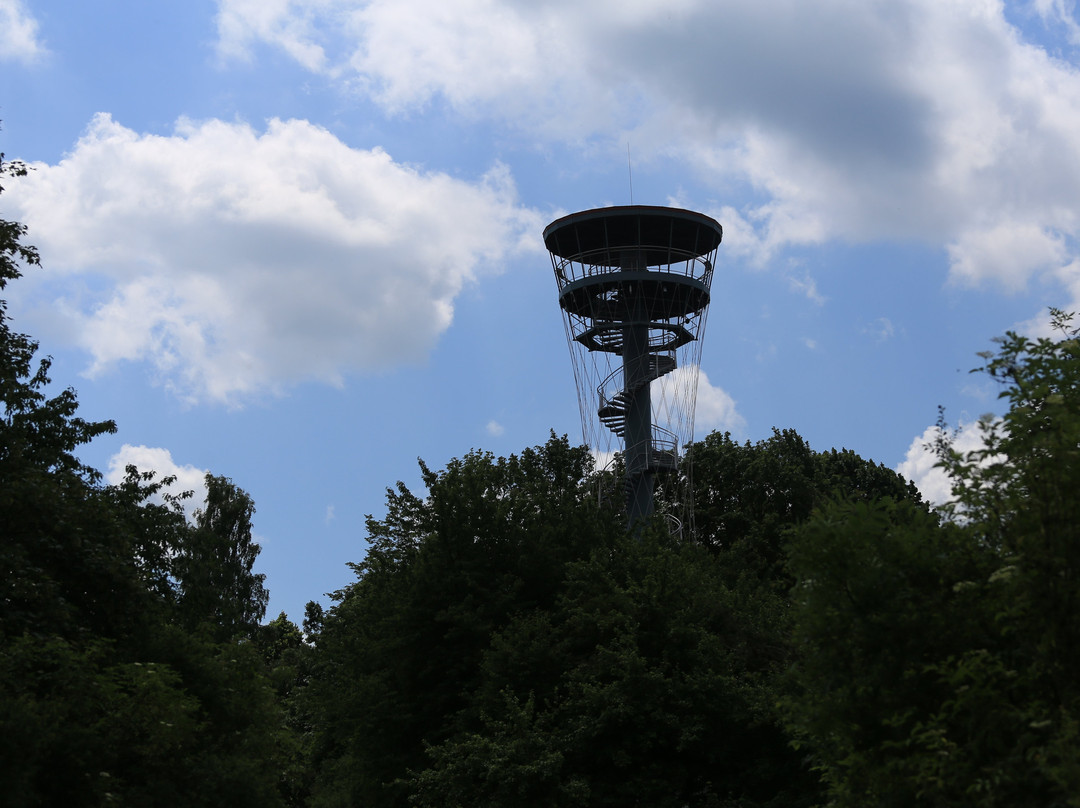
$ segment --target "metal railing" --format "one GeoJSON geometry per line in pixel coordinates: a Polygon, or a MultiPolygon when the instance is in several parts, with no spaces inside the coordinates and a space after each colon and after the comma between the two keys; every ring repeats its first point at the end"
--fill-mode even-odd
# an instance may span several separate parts
{"type": "MultiPolygon", "coordinates": [[[[626,250],[605,248],[575,254],[571,259],[552,254],[553,267],[560,289],[569,283],[588,277],[620,271],[621,254],[626,250]]],[[[696,279],[710,285],[715,250],[705,255],[698,255],[691,251],[674,248],[669,245],[635,245],[634,251],[649,254],[664,254],[667,258],[662,262],[651,263],[646,267],[640,267],[651,272],[662,272],[696,279]]]]}

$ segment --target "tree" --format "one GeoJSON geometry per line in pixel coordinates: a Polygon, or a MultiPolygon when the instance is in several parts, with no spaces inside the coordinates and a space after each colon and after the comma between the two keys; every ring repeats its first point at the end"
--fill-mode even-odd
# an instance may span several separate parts
{"type": "MultiPolygon", "coordinates": [[[[0,510],[4,515],[5,540],[0,547],[0,562],[5,573],[0,579],[0,603],[5,604],[0,629],[8,636],[28,631],[57,629],[76,612],[87,618],[109,608],[106,593],[115,583],[117,571],[107,557],[71,553],[80,544],[81,536],[72,527],[72,511],[97,517],[91,488],[100,476],[75,458],[74,449],[99,435],[116,431],[112,421],[90,422],[78,417],[76,395],[70,388],[48,397],[50,359],[33,363],[37,345],[32,339],[11,329],[6,300],[0,299],[0,470],[0,510]]],[[[23,243],[25,225],[0,219],[0,292],[21,275],[20,266],[37,266],[41,260],[36,249],[23,243]]],[[[0,153],[0,183],[6,176],[23,177],[28,170],[20,163],[6,163],[0,153]]]]}
{"type": "Polygon", "coordinates": [[[423,806],[493,806],[511,804],[566,806],[803,806],[814,787],[762,700],[762,677],[770,667],[758,628],[747,621],[737,595],[725,585],[712,556],[699,546],[677,541],[662,530],[632,537],[622,534],[613,547],[605,547],[570,565],[555,608],[525,612],[493,637],[482,663],[483,680],[474,698],[481,720],[431,748],[432,765],[412,775],[416,804],[423,806]]]}
{"type": "Polygon", "coordinates": [[[598,506],[588,450],[559,438],[506,459],[475,452],[435,473],[422,465],[428,496],[421,498],[400,485],[387,493],[387,518],[367,521],[370,546],[355,583],[336,595],[337,603],[324,615],[312,614],[316,660],[309,693],[320,729],[314,804],[392,806],[601,805],[792,807],[811,805],[820,792],[774,710],[781,693],[779,673],[791,660],[787,615],[789,579],[782,563],[785,535],[837,486],[869,499],[889,490],[918,497],[896,474],[845,452],[815,453],[792,431],[743,446],[717,434],[692,448],[707,506],[697,521],[707,540],[701,543],[675,539],[661,522],[631,538],[621,517],[598,506]]]}
{"type": "Polygon", "coordinates": [[[790,569],[797,580],[796,632],[801,657],[793,677],[800,691],[788,706],[791,726],[814,752],[836,805],[1080,806],[1080,690],[1074,673],[1080,663],[1080,532],[1076,491],[1080,489],[1080,344],[1067,314],[1051,311],[1060,338],[1031,340],[1009,332],[976,370],[1002,382],[1009,409],[1003,419],[982,421],[984,448],[965,454],[955,451],[946,435],[938,444],[939,460],[954,479],[954,502],[940,518],[893,504],[839,503],[821,510],[798,534],[791,553],[790,569]]]}
{"type": "Polygon", "coordinates": [[[205,506],[195,512],[195,528],[186,539],[175,562],[181,608],[190,626],[205,625],[218,639],[229,639],[239,636],[251,636],[264,615],[269,595],[263,583],[265,576],[252,572],[260,547],[253,541],[251,520],[255,509],[251,497],[227,478],[207,474],[205,479],[207,491],[205,506]]]}
{"type": "Polygon", "coordinates": [[[314,648],[306,642],[300,629],[282,611],[273,621],[259,627],[253,636],[253,643],[265,662],[268,678],[275,692],[277,704],[282,712],[286,732],[282,733],[277,758],[279,773],[278,790],[287,805],[300,807],[307,804],[313,780],[311,760],[311,746],[315,730],[307,690],[314,663],[314,648]]]}
{"type": "MultiPolygon", "coordinates": [[[[0,774],[7,806],[132,804],[150,806],[279,805],[276,789],[281,729],[272,693],[262,676],[262,661],[249,644],[219,642],[185,629],[180,610],[182,589],[175,561],[197,544],[175,500],[154,506],[147,501],[167,482],[133,470],[119,487],[102,486],[100,473],[78,460],[74,452],[96,436],[116,430],[112,421],[90,422],[79,417],[77,397],[70,388],[50,397],[49,359],[35,363],[36,342],[12,330],[5,301],[0,298],[0,526],[0,726],[0,774]]],[[[21,267],[38,265],[38,251],[23,244],[24,225],[0,220],[0,291],[20,276],[21,267]]],[[[225,495],[207,505],[207,513],[223,511],[240,496],[223,484],[225,495]]],[[[234,624],[249,620],[260,604],[257,594],[254,605],[227,612],[234,624]]],[[[0,177],[25,174],[25,168],[0,159],[0,177]]],[[[219,523],[210,518],[202,533],[219,531],[219,523]]],[[[241,568],[253,559],[248,544],[241,568]]],[[[253,586],[236,597],[262,590],[253,586]]]]}
{"type": "Polygon", "coordinates": [[[337,604],[323,616],[316,642],[318,663],[311,687],[320,733],[315,753],[319,767],[315,804],[405,805],[407,773],[427,766],[426,743],[438,743],[476,718],[469,698],[480,682],[480,661],[493,633],[508,624],[517,612],[554,603],[565,563],[583,557],[614,534],[600,517],[586,484],[592,463],[588,452],[552,435],[547,444],[504,459],[476,451],[435,473],[421,464],[428,497],[422,500],[402,485],[387,492],[387,518],[366,520],[370,545],[365,561],[354,566],[359,580],[336,594],[337,604]]]}
{"type": "Polygon", "coordinates": [[[850,450],[815,452],[796,431],[774,429],[771,437],[756,443],[736,443],[728,433],[714,432],[690,448],[694,467],[695,509],[699,541],[716,551],[719,562],[731,568],[735,577],[753,575],[778,587],[785,598],[791,581],[784,568],[785,545],[789,529],[807,519],[813,511],[835,497],[871,501],[887,497],[920,503],[921,496],[916,488],[891,469],[863,458],[850,450]]]}

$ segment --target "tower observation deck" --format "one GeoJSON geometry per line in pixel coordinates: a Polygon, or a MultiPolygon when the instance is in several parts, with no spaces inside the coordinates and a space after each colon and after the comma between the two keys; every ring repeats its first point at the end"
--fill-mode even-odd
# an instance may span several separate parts
{"type": "Polygon", "coordinates": [[[681,457],[681,450],[692,441],[701,344],[708,309],[715,256],[722,239],[721,224],[702,214],[682,209],[650,206],[619,206],[578,212],[556,220],[543,231],[545,245],[550,252],[574,368],[585,440],[609,472],[622,465],[627,519],[631,526],[655,513],[658,484],[664,489],[662,508],[676,529],[692,528],[692,500],[689,496],[690,470],[681,457]]]}

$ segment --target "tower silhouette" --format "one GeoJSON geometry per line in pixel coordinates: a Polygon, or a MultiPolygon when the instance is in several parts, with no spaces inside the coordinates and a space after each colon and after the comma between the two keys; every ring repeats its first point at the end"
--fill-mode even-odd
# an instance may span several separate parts
{"type": "Polygon", "coordinates": [[[621,468],[628,525],[633,526],[657,511],[658,485],[662,491],[662,508],[675,530],[692,530],[691,470],[680,450],[692,442],[701,345],[707,313],[716,251],[722,239],[722,226],[708,216],[683,209],[635,205],[588,210],[568,215],[549,224],[542,235],[551,256],[573,364],[585,440],[596,454],[607,481],[621,468]]]}

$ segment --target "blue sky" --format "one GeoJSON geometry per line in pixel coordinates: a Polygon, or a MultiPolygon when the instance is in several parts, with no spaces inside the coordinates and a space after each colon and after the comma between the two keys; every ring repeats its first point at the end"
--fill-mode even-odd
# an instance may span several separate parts
{"type": "Polygon", "coordinates": [[[1080,307],[1080,23],[1071,0],[1002,3],[986,0],[318,0],[0,0],[0,151],[37,169],[0,197],[0,216],[25,222],[45,264],[9,289],[14,326],[38,338],[59,383],[77,388],[85,417],[117,419],[120,432],[89,447],[83,458],[109,473],[130,462],[174,473],[194,487],[206,469],[232,478],[253,495],[271,610],[300,619],[305,602],[345,585],[364,550],[364,513],[382,514],[384,489],[399,479],[418,489],[417,457],[436,467],[476,447],[502,455],[545,441],[550,430],[581,436],[572,373],[541,229],[565,212],[630,202],[629,146],[635,203],[680,206],[710,214],[725,227],[702,354],[697,435],[722,428],[751,441],[792,426],[818,450],[846,447],[905,472],[936,498],[944,491],[921,448],[941,406],[959,427],[1000,409],[993,386],[968,372],[993,337],[1013,328],[1039,332],[1048,306],[1080,307]]]}

